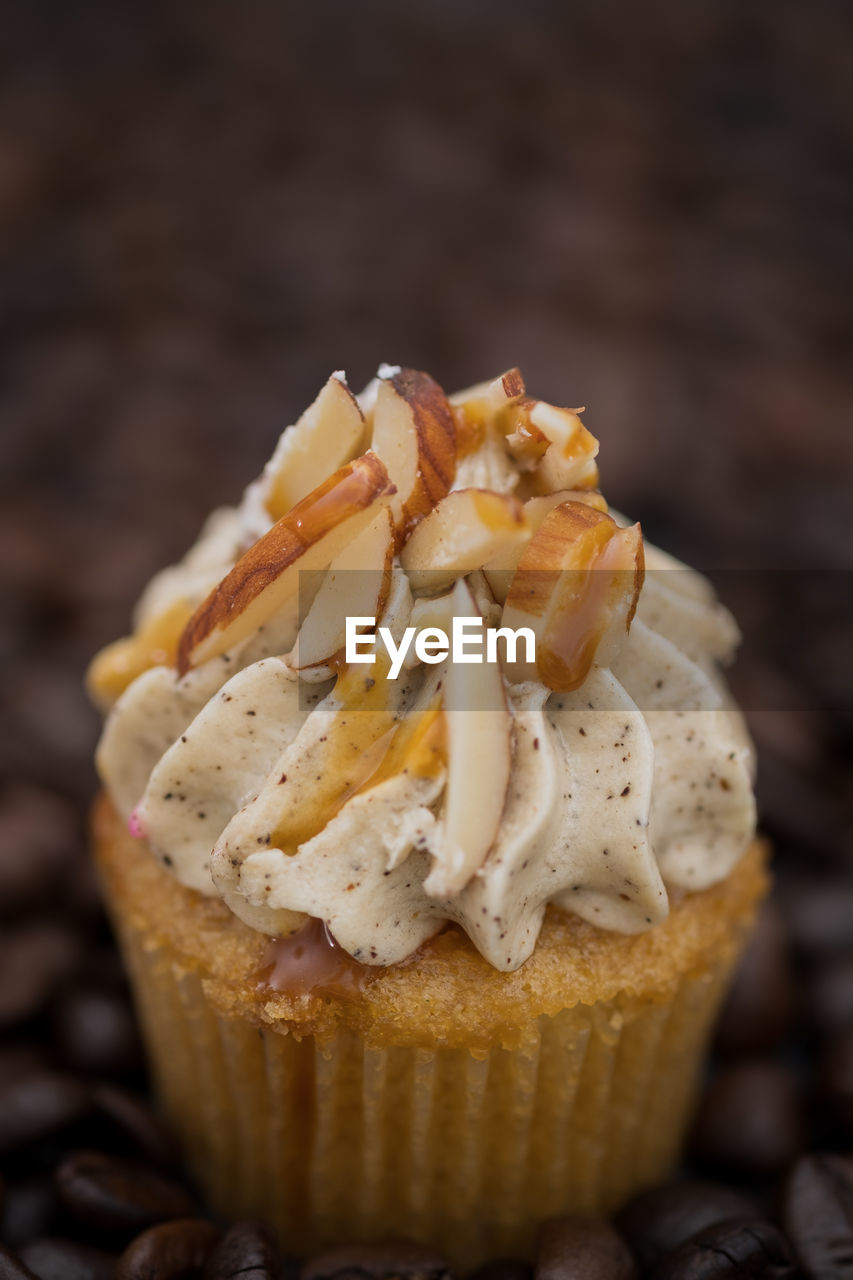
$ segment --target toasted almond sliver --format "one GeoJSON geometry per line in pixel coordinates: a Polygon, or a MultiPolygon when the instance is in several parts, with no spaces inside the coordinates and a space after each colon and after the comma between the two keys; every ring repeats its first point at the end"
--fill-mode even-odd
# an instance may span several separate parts
{"type": "Polygon", "coordinates": [[[262,488],[265,505],[271,517],[276,521],[322,483],[325,478],[356,456],[363,444],[365,421],[357,400],[340,376],[332,375],[315,400],[294,424],[285,430],[264,473],[262,488]]]}
{"type": "Polygon", "coordinates": [[[506,414],[507,447],[521,467],[534,471],[538,488],[544,495],[559,489],[592,488],[597,484],[598,472],[595,460],[599,447],[598,442],[581,421],[578,410],[560,408],[541,401],[525,398],[510,408],[506,414]]]}
{"type": "Polygon", "coordinates": [[[513,367],[492,380],[479,383],[453,394],[449,398],[451,404],[456,407],[475,402],[482,402],[493,411],[497,410],[525,395],[525,383],[520,369],[513,367]]]}
{"type": "Polygon", "coordinates": [[[433,593],[443,590],[459,578],[492,560],[499,562],[522,548],[529,535],[522,505],[514,497],[480,489],[458,489],[447,495],[414,530],[401,552],[401,563],[408,575],[413,589],[433,593]]]}
{"type": "Polygon", "coordinates": [[[162,612],[147,620],[134,635],[117,640],[100,651],[92,661],[87,673],[87,686],[94,701],[104,710],[108,709],[136,678],[151,667],[174,663],[181,634],[193,610],[193,604],[182,597],[171,602],[162,612]]]}
{"type": "MultiPolygon", "coordinates": [[[[509,784],[512,756],[512,725],[500,663],[483,662],[461,665],[450,661],[444,678],[447,767],[446,799],[443,820],[443,838],[423,888],[434,897],[448,897],[460,891],[481,866],[496,838],[509,784]]],[[[454,587],[452,604],[454,616],[479,617],[479,612],[467,584],[461,580],[454,587]]]]}
{"type": "Polygon", "coordinates": [[[505,603],[516,569],[529,539],[536,531],[550,512],[556,507],[571,501],[580,502],[602,512],[607,513],[607,505],[602,495],[596,490],[559,490],[553,493],[528,499],[524,506],[524,513],[529,532],[527,539],[512,550],[484,565],[484,572],[495,599],[501,604],[505,603]]]}
{"type": "Polygon", "coordinates": [[[519,660],[507,666],[508,677],[515,682],[537,678],[552,689],[570,692],[583,682],[594,660],[606,664],[618,650],[633,617],[642,582],[643,566],[642,543],[639,525],[620,530],[611,517],[583,503],[569,502],[555,508],[548,514],[526,548],[509,591],[501,624],[514,629],[527,625],[536,635],[536,663],[519,660]]]}
{"type": "Polygon", "coordinates": [[[372,616],[380,619],[389,593],[394,543],[393,522],[389,508],[383,507],[359,536],[355,538],[331,564],[301,626],[290,661],[290,666],[300,670],[326,664],[344,650],[347,616],[372,616]]]}
{"type": "Polygon", "coordinates": [[[404,369],[379,383],[373,417],[372,449],[385,463],[390,478],[397,490],[391,506],[399,536],[403,538],[450,490],[456,473],[456,429],[451,408],[441,387],[428,375],[409,369],[404,369]]]}
{"type": "Polygon", "coordinates": [[[395,491],[384,465],[374,453],[367,453],[333,474],[275,524],[239,561],[194,613],[181,636],[178,653],[179,673],[222,653],[261,626],[289,601],[298,590],[300,570],[324,569],[375,518],[381,508],[389,504],[395,491]]]}

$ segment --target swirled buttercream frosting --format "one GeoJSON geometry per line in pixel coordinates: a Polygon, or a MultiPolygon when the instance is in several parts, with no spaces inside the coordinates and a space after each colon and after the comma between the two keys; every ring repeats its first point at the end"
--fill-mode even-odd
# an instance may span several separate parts
{"type": "Polygon", "coordinates": [[[268,464],[237,507],[215,511],[183,561],[155,576],[136,607],[134,634],[99,653],[90,670],[90,689],[107,716],[96,759],[104,786],[132,830],[182,884],[221,897],[252,929],[287,937],[313,916],[357,960],[377,966],[403,961],[450,921],[458,924],[493,967],[513,971],[531,954],[548,904],[610,930],[631,933],[650,929],[667,915],[671,891],[700,891],[725,877],[751,841],[755,820],[752,746],[720,673],[739,640],[736,625],[704,578],[643,541],[639,526],[610,511],[598,488],[597,443],[574,411],[529,397],[518,369],[450,397],[423,373],[386,366],[359,396],[337,372],[298,421],[284,431],[268,464]],[[439,641],[458,625],[468,636],[482,634],[487,661],[446,652],[439,641]]]}

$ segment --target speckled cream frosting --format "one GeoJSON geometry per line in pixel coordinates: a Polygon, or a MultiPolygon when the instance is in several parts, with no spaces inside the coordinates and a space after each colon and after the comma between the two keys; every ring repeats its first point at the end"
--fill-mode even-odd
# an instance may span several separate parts
{"type": "MultiPolygon", "coordinates": [[[[299,423],[286,431],[262,477],[248,489],[239,507],[214,513],[183,562],[155,577],[138,604],[135,635],[96,658],[89,683],[108,714],[98,753],[99,773],[120,814],[183,884],[222,899],[249,925],[272,936],[293,933],[308,916],[324,919],[337,942],[360,961],[381,966],[403,961],[449,920],[457,922],[496,970],[516,970],[532,952],[549,902],[621,934],[646,931],[668,916],[670,890],[703,890],[726,877],[754,836],[753,753],[740,713],[732,706],[719,670],[738,642],[737,628],[702,577],[646,545],[644,581],[639,529],[609,515],[597,489],[596,444],[576,415],[528,398],[517,371],[447,400],[431,379],[387,367],[358,399],[337,373],[299,423]],[[260,589],[248,571],[285,528],[299,556],[303,534],[313,570],[332,585],[315,591],[316,610],[328,609],[348,570],[360,571],[359,548],[389,547],[385,561],[363,565],[365,608],[395,634],[465,610],[493,626],[508,621],[531,547],[559,525],[553,510],[574,512],[580,547],[588,529],[605,540],[631,538],[639,566],[629,607],[587,585],[604,581],[603,559],[580,560],[587,595],[573,606],[580,613],[600,596],[601,626],[587,627],[586,657],[573,679],[507,660],[498,670],[491,701],[477,710],[458,700],[472,673],[411,661],[393,682],[380,658],[374,667],[343,664],[339,650],[307,665],[311,609],[267,567],[260,589]],[[326,559],[307,531],[323,484],[335,498],[344,467],[351,488],[363,458],[390,483],[377,482],[375,520],[326,559]],[[426,440],[409,493],[400,456],[412,404],[411,431],[426,440]]],[[[578,625],[569,608],[549,622],[549,637],[578,625]]]]}

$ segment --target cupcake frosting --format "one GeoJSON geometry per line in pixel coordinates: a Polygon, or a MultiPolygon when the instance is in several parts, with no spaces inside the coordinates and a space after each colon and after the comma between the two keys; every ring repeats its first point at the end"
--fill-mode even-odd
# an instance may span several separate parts
{"type": "Polygon", "coordinates": [[[137,607],[134,635],[98,655],[89,685],[108,714],[97,757],[101,777],[119,811],[183,885],[220,897],[250,926],[276,937],[293,933],[310,916],[324,920],[338,944],[365,964],[402,962],[449,920],[459,924],[492,966],[513,971],[531,954],[548,903],[625,934],[647,930],[667,915],[671,891],[703,890],[728,875],[755,831],[752,746],[719,672],[738,642],[737,627],[704,578],[642,542],[639,527],[609,512],[598,490],[597,445],[577,414],[528,397],[518,370],[450,398],[426,375],[386,366],[359,398],[336,373],[300,421],[286,431],[265,471],[236,508],[214,513],[183,562],[155,577],[137,607]],[[470,664],[418,656],[414,641],[461,618],[476,629],[524,628],[534,636],[535,651],[498,639],[491,662],[470,664]],[[361,623],[360,652],[374,662],[345,661],[346,618],[355,616],[387,628],[387,646],[361,623]]]}

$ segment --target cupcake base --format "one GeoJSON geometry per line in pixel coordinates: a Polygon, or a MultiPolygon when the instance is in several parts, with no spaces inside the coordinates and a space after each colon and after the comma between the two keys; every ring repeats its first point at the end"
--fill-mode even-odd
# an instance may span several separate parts
{"type": "Polygon", "coordinates": [[[443,933],[407,964],[370,972],[361,988],[326,987],[307,994],[270,987],[269,940],[243,925],[221,902],[180,886],[141,843],[130,838],[108,801],[100,799],[95,816],[96,854],[106,896],[132,980],[157,1088],[193,1172],[215,1209],[227,1217],[262,1216],[278,1230],[285,1249],[298,1254],[353,1240],[405,1235],[443,1249],[455,1267],[469,1267],[497,1254],[530,1255],[538,1223],[560,1212],[610,1212],[636,1192],[667,1177],[675,1164],[716,1011],[767,883],[764,847],[754,843],[725,883],[674,902],[668,919],[646,935],[609,934],[565,913],[549,910],[534,956],[513,975],[495,972],[455,928],[443,933]]]}

